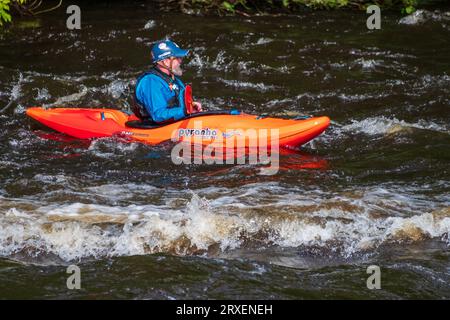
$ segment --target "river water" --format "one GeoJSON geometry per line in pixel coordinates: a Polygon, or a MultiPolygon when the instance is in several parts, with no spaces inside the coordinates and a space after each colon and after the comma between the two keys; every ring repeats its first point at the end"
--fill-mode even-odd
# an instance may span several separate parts
{"type": "Polygon", "coordinates": [[[403,24],[396,13],[382,14],[382,30],[367,30],[365,12],[306,12],[295,16],[201,17],[164,12],[141,4],[82,6],[82,30],[70,31],[65,28],[65,9],[30,22],[22,20],[0,35],[0,110],[8,106],[0,115],[0,298],[58,298],[205,299],[412,298],[450,298],[450,172],[450,16],[445,10],[423,13],[423,21],[403,24]],[[28,106],[125,108],[136,77],[150,65],[149,42],[167,37],[192,50],[185,62],[185,80],[193,84],[194,94],[208,110],[236,108],[249,113],[286,117],[327,115],[333,120],[329,130],[299,151],[281,155],[279,173],[266,176],[261,165],[174,165],[170,160],[171,145],[151,146],[110,138],[84,142],[57,134],[25,116],[28,106]],[[66,267],[74,263],[81,268],[81,290],[66,289],[66,267]],[[369,290],[366,285],[368,265],[381,267],[381,290],[369,290]]]}

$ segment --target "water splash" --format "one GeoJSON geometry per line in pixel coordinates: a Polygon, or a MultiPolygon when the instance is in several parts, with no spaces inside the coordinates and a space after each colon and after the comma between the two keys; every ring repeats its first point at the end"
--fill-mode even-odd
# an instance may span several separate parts
{"type": "Polygon", "coordinates": [[[379,117],[373,117],[362,120],[352,120],[351,123],[343,126],[340,129],[345,132],[361,132],[370,135],[375,135],[391,133],[403,128],[404,129],[410,128],[431,130],[439,132],[448,133],[450,129],[442,125],[437,124],[433,122],[429,122],[422,120],[415,123],[409,123],[402,120],[398,120],[397,118],[390,118],[383,116],[379,117]]]}
{"type": "Polygon", "coordinates": [[[263,83],[256,83],[245,82],[234,80],[229,80],[221,79],[219,78],[218,80],[226,84],[226,85],[238,88],[253,89],[254,89],[260,92],[265,92],[273,90],[274,90],[278,87],[271,85],[267,85],[263,83]]]}
{"type": "Polygon", "coordinates": [[[144,27],[144,30],[148,30],[153,29],[156,25],[156,21],[152,20],[151,20],[147,21],[147,22],[144,27]]]}
{"type": "MultiPolygon", "coordinates": [[[[0,255],[7,256],[26,251],[28,255],[37,256],[43,253],[56,255],[65,260],[75,260],[87,257],[135,255],[162,252],[180,255],[205,254],[212,256],[237,249],[274,247],[296,247],[320,249],[347,257],[359,252],[371,252],[384,243],[409,243],[431,238],[447,241],[450,230],[450,207],[413,195],[406,191],[401,192],[384,188],[374,188],[354,193],[324,194],[318,191],[299,193],[279,193],[280,185],[262,185],[244,186],[241,194],[232,195],[221,189],[208,189],[196,191],[185,205],[180,207],[177,202],[169,201],[164,205],[140,205],[116,206],[78,203],[60,204],[43,204],[38,201],[1,199],[0,208],[0,255]],[[208,200],[200,194],[215,194],[214,198],[208,200]],[[262,198],[255,202],[254,196],[262,198]]],[[[88,188],[87,192],[114,190],[114,185],[106,187],[88,188]]],[[[120,195],[121,186],[115,185],[120,195]]],[[[133,189],[133,185],[128,185],[128,192],[133,189]]]]}
{"type": "MultiPolygon", "coordinates": [[[[24,80],[23,76],[21,72],[19,72],[19,77],[16,84],[14,84],[11,90],[10,99],[9,103],[4,107],[5,108],[0,109],[0,114],[4,112],[15,102],[20,98],[22,94],[21,91],[21,87],[24,80]]],[[[19,113],[23,112],[23,108],[24,107],[19,104],[15,110],[15,113],[19,113]]]]}
{"type": "Polygon", "coordinates": [[[413,13],[407,16],[400,19],[398,23],[400,24],[409,25],[419,25],[425,23],[429,21],[444,22],[450,22],[450,12],[443,12],[435,11],[433,12],[425,10],[418,10],[413,13]]]}
{"type": "Polygon", "coordinates": [[[57,99],[54,103],[44,104],[43,107],[48,107],[65,105],[66,103],[71,102],[78,101],[87,94],[89,90],[86,86],[82,85],[81,86],[81,91],[65,96],[57,98],[57,99]]]}

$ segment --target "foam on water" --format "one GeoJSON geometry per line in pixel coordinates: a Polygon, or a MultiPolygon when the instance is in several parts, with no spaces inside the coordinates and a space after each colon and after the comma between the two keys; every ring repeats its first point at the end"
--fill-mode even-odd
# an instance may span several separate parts
{"type": "Polygon", "coordinates": [[[67,104],[69,102],[73,102],[78,101],[87,94],[89,90],[86,86],[82,85],[81,86],[81,90],[78,92],[65,96],[57,98],[56,102],[42,105],[45,107],[59,106],[67,104]]]}
{"type": "MultiPolygon", "coordinates": [[[[400,192],[397,187],[392,189],[375,187],[355,192],[332,193],[316,190],[297,192],[287,189],[275,184],[256,184],[230,191],[214,188],[201,189],[192,194],[191,201],[175,201],[179,194],[175,192],[163,195],[165,204],[159,205],[138,205],[132,204],[123,206],[75,203],[61,204],[44,203],[40,200],[33,200],[0,198],[0,255],[7,256],[26,252],[30,257],[42,254],[53,254],[65,260],[75,260],[87,257],[136,255],[160,252],[166,252],[180,255],[203,254],[214,255],[236,249],[251,247],[263,248],[272,246],[287,247],[319,248],[347,257],[359,252],[371,252],[382,244],[415,242],[430,238],[439,239],[448,243],[450,228],[450,209],[446,200],[438,198],[430,199],[407,190],[400,192]]],[[[109,193],[121,196],[123,185],[106,185],[84,189],[86,193],[109,193]]],[[[126,185],[125,190],[132,193],[136,189],[148,190],[142,186],[126,185]]]]}
{"type": "Polygon", "coordinates": [[[93,140],[88,149],[89,152],[98,157],[102,158],[106,158],[108,159],[120,155],[129,154],[134,152],[138,147],[143,146],[139,143],[135,142],[123,142],[118,139],[114,138],[106,137],[108,138],[100,138],[93,140]]]}
{"type": "Polygon", "coordinates": [[[43,101],[43,100],[47,100],[51,97],[47,89],[45,88],[37,88],[37,93],[36,100],[43,101]]]}
{"type": "Polygon", "coordinates": [[[148,20],[144,27],[144,30],[148,30],[153,29],[156,25],[156,21],[152,20],[148,20]]]}
{"type": "Polygon", "coordinates": [[[23,83],[24,79],[22,73],[19,73],[19,78],[16,84],[15,83],[11,91],[10,99],[13,100],[18,100],[22,93],[21,92],[21,84],[23,83]]]}
{"type": "Polygon", "coordinates": [[[192,57],[187,65],[194,67],[199,71],[206,68],[215,70],[226,71],[233,67],[233,60],[231,60],[226,56],[224,51],[219,51],[217,55],[213,61],[210,57],[196,52],[192,52],[192,57]]]}
{"type": "MultiPolygon", "coordinates": [[[[413,13],[407,16],[400,19],[398,23],[406,25],[419,25],[431,21],[446,23],[450,22],[450,12],[444,12],[436,11],[432,12],[427,10],[418,10],[413,13]]],[[[442,25],[445,26],[445,24],[442,25]]]]}
{"type": "Polygon", "coordinates": [[[221,79],[219,78],[218,80],[226,84],[226,85],[238,88],[253,89],[254,89],[260,92],[265,92],[276,89],[276,87],[272,85],[267,85],[263,83],[255,83],[245,82],[234,80],[229,80],[221,79]]]}
{"type": "Polygon", "coordinates": [[[394,117],[390,118],[383,116],[378,117],[373,117],[367,118],[363,120],[352,120],[350,124],[345,125],[341,127],[341,130],[345,132],[362,132],[369,135],[376,135],[389,133],[396,126],[407,127],[411,128],[431,130],[439,132],[448,133],[450,129],[445,126],[437,124],[433,122],[429,122],[422,120],[415,123],[409,123],[403,120],[399,120],[394,117]]]}
{"type": "Polygon", "coordinates": [[[380,60],[368,59],[360,58],[355,61],[355,64],[360,65],[363,69],[368,70],[374,70],[377,66],[381,66],[383,63],[384,62],[380,60]]]}
{"type": "Polygon", "coordinates": [[[108,86],[106,90],[108,94],[112,96],[113,99],[117,99],[121,97],[126,91],[129,87],[130,81],[128,80],[113,80],[108,86]]]}
{"type": "Polygon", "coordinates": [[[187,66],[192,67],[200,74],[204,69],[216,71],[223,71],[228,72],[234,70],[239,71],[239,73],[252,74],[266,72],[290,73],[295,68],[284,65],[279,67],[272,67],[262,63],[260,61],[244,60],[241,59],[237,61],[231,58],[223,51],[219,51],[215,57],[211,56],[207,56],[204,52],[204,48],[200,47],[196,47],[192,54],[187,66]]]}
{"type": "Polygon", "coordinates": [[[263,38],[259,38],[255,44],[256,45],[262,45],[270,43],[274,41],[274,40],[270,38],[266,38],[262,37],[263,38]]]}

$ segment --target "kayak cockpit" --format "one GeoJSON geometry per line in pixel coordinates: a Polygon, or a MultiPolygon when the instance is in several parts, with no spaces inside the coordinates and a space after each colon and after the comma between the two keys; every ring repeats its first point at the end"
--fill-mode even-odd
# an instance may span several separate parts
{"type": "Polygon", "coordinates": [[[173,123],[174,122],[166,123],[158,123],[148,120],[130,120],[132,121],[127,121],[125,124],[126,127],[138,129],[153,129],[162,127],[169,124],[173,123]]]}
{"type": "MultiPolygon", "coordinates": [[[[170,121],[162,123],[158,123],[151,120],[132,120],[126,122],[125,125],[126,127],[140,129],[151,129],[163,127],[167,125],[172,124],[176,121],[170,121]]],[[[221,110],[217,111],[209,111],[191,114],[177,121],[179,121],[181,121],[189,119],[194,118],[205,116],[218,115],[231,115],[229,114],[239,115],[241,112],[236,112],[235,110],[233,114],[232,111],[221,110]]]]}

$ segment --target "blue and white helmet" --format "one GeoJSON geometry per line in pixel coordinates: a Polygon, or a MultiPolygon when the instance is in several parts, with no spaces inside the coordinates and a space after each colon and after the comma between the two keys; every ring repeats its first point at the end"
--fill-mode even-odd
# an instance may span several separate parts
{"type": "Polygon", "coordinates": [[[153,44],[152,49],[151,47],[152,63],[154,63],[172,57],[179,57],[181,58],[186,56],[189,52],[189,50],[185,50],[180,48],[177,44],[170,40],[165,40],[163,41],[159,41],[153,44]]]}

